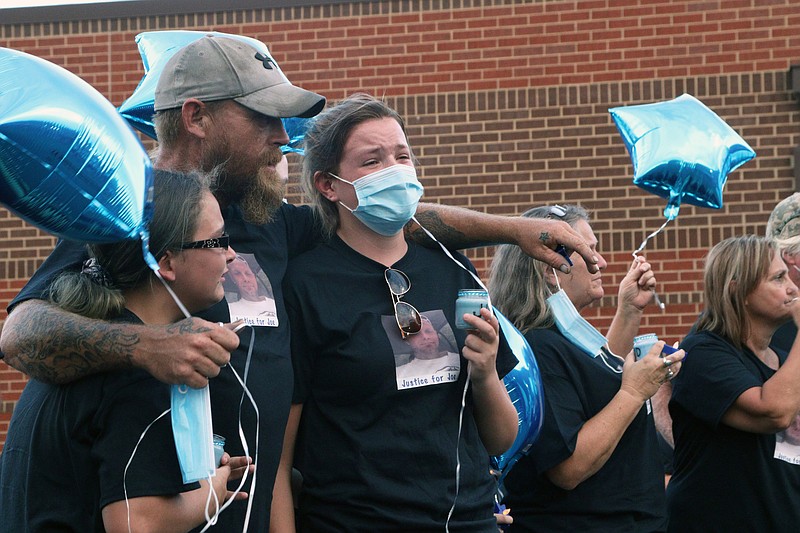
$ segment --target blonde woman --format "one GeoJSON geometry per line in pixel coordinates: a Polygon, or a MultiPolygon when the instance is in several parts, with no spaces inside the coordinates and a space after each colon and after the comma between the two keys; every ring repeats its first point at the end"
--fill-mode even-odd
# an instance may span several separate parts
{"type": "Polygon", "coordinates": [[[800,403],[800,345],[796,340],[788,353],[770,345],[775,331],[788,320],[800,324],[800,305],[797,286],[791,280],[781,255],[766,238],[749,235],[724,240],[712,248],[707,257],[704,273],[704,311],[695,328],[680,344],[687,354],[683,371],[674,381],[669,409],[672,416],[675,441],[674,473],[667,490],[670,532],[748,531],[795,532],[800,521],[800,447],[792,445],[800,403]]]}

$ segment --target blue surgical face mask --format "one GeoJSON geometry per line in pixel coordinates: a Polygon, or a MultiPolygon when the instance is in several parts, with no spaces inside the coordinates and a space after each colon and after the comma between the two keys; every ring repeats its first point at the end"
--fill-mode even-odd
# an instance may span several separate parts
{"type": "Polygon", "coordinates": [[[578,312],[564,290],[559,290],[546,299],[554,316],[557,328],[570,342],[579,347],[593,358],[600,354],[600,349],[607,344],[607,339],[600,333],[587,321],[578,312]]]}
{"type": "Polygon", "coordinates": [[[333,177],[354,187],[359,202],[355,210],[340,202],[339,203],[354,214],[353,215],[373,231],[384,236],[393,236],[400,232],[416,212],[418,203],[423,193],[423,188],[417,177],[414,167],[403,164],[397,164],[369,174],[350,183],[334,174],[328,173],[333,177]]]}
{"type": "Polygon", "coordinates": [[[194,389],[184,385],[171,385],[171,418],[175,444],[184,483],[188,483],[208,478],[216,474],[216,468],[213,444],[213,434],[211,422],[210,394],[208,385],[201,389],[194,389]]]}

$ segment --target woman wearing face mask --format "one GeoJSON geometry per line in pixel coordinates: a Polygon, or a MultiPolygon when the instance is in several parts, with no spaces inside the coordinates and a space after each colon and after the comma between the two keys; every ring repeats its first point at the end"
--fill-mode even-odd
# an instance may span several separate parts
{"type": "MultiPolygon", "coordinates": [[[[617,310],[606,339],[577,313],[604,296],[601,274],[607,263],[598,253],[600,272],[591,274],[576,253],[570,256],[575,263],[570,274],[557,273],[520,252],[516,246],[500,246],[495,254],[489,286],[495,305],[524,334],[536,355],[544,390],[545,409],[542,430],[532,449],[513,466],[505,478],[506,505],[512,510],[515,531],[648,532],[665,530],[664,473],[659,454],[650,400],[662,384],[680,370],[681,351],[659,359],[664,342],[658,341],[647,355],[636,362],[632,352],[633,338],[638,332],[644,307],[652,301],[656,278],[643,258],[636,259],[620,285],[617,310]],[[615,354],[628,354],[624,359],[615,354]]],[[[568,222],[595,250],[597,242],[585,210],[579,206],[535,207],[522,215],[528,217],[554,217],[568,222]]]]}
{"type": "MultiPolygon", "coordinates": [[[[497,531],[493,511],[494,480],[490,477],[488,456],[508,449],[516,436],[517,416],[500,377],[515,366],[516,359],[499,336],[497,319],[485,309],[480,317],[464,315],[471,330],[455,330],[455,302],[459,289],[476,287],[473,278],[439,250],[420,247],[404,237],[403,228],[413,214],[422,193],[401,118],[384,103],[366,95],[354,95],[318,117],[305,137],[304,182],[314,205],[332,238],[290,264],[284,287],[292,329],[292,355],[295,372],[294,403],[287,426],[284,457],[275,490],[273,532],[294,530],[288,486],[290,466],[294,463],[304,477],[298,520],[300,531],[445,531],[497,531]],[[400,357],[409,355],[403,339],[422,330],[422,314],[448,322],[439,329],[453,334],[462,357],[450,372],[399,380],[400,357]],[[467,380],[469,384],[462,413],[462,400],[467,380]]],[[[473,268],[463,256],[457,256],[462,265],[473,268]]]]}
{"type": "MultiPolygon", "coordinates": [[[[23,392],[13,414],[0,465],[0,529],[7,531],[141,531],[182,532],[204,523],[207,500],[212,498],[207,511],[213,516],[216,508],[206,480],[184,485],[169,416],[158,417],[170,407],[170,386],[157,381],[141,369],[112,370],[61,386],[30,380],[23,392]]],[[[228,247],[221,213],[204,177],[157,170],[155,174],[155,199],[148,246],[158,261],[160,275],[190,312],[200,311],[219,301],[224,295],[221,279],[235,253],[228,247]]],[[[52,287],[51,299],[63,308],[92,317],[150,324],[168,324],[184,317],[175,301],[144,261],[141,241],[132,240],[89,246],[91,258],[81,272],[61,274],[52,287]]],[[[242,477],[248,462],[245,457],[229,458],[226,453],[210,484],[220,504],[233,495],[225,489],[228,480],[242,477]]]]}
{"type": "Polygon", "coordinates": [[[792,282],[780,253],[763,237],[749,235],[726,239],[712,248],[707,257],[704,272],[704,311],[694,329],[680,344],[688,353],[684,369],[674,383],[669,409],[673,419],[675,442],[675,471],[667,491],[670,520],[669,530],[674,532],[743,531],[796,532],[800,523],[800,448],[795,444],[800,398],[800,344],[796,340],[789,353],[771,346],[772,337],[779,327],[791,319],[800,325],[800,305],[797,286],[792,282]]]}

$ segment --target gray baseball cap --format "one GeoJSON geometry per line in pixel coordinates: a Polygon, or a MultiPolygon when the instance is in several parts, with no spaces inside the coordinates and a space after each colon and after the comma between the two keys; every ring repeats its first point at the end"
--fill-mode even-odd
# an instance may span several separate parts
{"type": "Polygon", "coordinates": [[[155,111],[181,107],[187,99],[192,98],[207,102],[231,99],[252,110],[264,115],[280,118],[316,116],[324,107],[326,100],[322,95],[292,85],[264,46],[265,54],[243,41],[209,34],[183,47],[172,56],[165,66],[159,78],[155,93],[154,106],[155,111]]]}

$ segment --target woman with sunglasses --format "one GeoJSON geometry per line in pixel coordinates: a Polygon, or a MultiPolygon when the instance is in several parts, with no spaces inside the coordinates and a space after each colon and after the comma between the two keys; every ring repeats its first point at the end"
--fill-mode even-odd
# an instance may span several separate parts
{"type": "MultiPolygon", "coordinates": [[[[138,531],[185,532],[205,522],[206,505],[211,516],[216,510],[207,480],[184,485],[169,416],[159,416],[170,408],[170,388],[139,369],[112,370],[57,387],[33,379],[27,384],[14,411],[0,463],[0,522],[4,531],[138,531]]],[[[154,209],[149,228],[149,248],[158,261],[160,276],[190,313],[206,308],[223,298],[222,278],[235,254],[229,246],[220,209],[203,176],[155,170],[154,209]]],[[[132,240],[89,246],[90,258],[80,272],[62,274],[51,288],[51,300],[66,309],[91,317],[146,324],[167,324],[185,318],[177,303],[143,260],[141,241],[132,240]]],[[[248,458],[224,455],[210,486],[220,504],[232,496],[226,487],[228,480],[240,478],[248,467],[248,458]]],[[[248,497],[240,492],[236,499],[248,497]]]]}
{"type": "MultiPolygon", "coordinates": [[[[292,329],[292,354],[295,371],[294,402],[287,425],[284,456],[275,489],[273,531],[294,531],[289,485],[292,463],[304,477],[299,503],[298,529],[302,531],[437,531],[497,531],[492,507],[496,485],[489,472],[489,455],[502,453],[515,441],[518,417],[500,378],[516,365],[516,358],[500,337],[497,319],[485,308],[480,316],[463,316],[470,329],[455,329],[455,303],[459,290],[477,286],[473,278],[440,250],[421,247],[404,237],[403,228],[412,216],[422,192],[401,117],[384,103],[367,95],[353,95],[319,116],[306,134],[303,181],[330,239],[290,264],[284,287],[292,329]],[[442,321],[441,333],[454,338],[462,357],[448,373],[429,372],[404,379],[398,374],[409,351],[404,339],[420,334],[424,316],[442,321]]],[[[472,265],[460,254],[457,261],[472,271],[472,265]]]]}
{"type": "Polygon", "coordinates": [[[545,406],[542,429],[532,449],[511,468],[505,479],[505,502],[514,515],[513,531],[650,532],[666,529],[664,477],[650,399],[660,387],[680,370],[681,351],[659,359],[664,343],[660,341],[637,362],[632,354],[633,338],[638,332],[643,310],[654,299],[655,278],[649,264],[639,256],[620,284],[616,314],[605,338],[578,313],[603,297],[602,272],[608,264],[596,250],[597,241],[585,209],[575,205],[533,208],[522,215],[526,217],[555,217],[568,223],[589,243],[599,260],[600,272],[590,273],[582,259],[572,253],[573,267],[570,274],[557,273],[512,246],[499,246],[493,261],[489,287],[497,308],[524,334],[536,355],[543,386],[545,406]],[[624,359],[614,354],[628,354],[624,359]]]}
{"type": "Polygon", "coordinates": [[[800,304],[797,287],[792,281],[779,250],[764,237],[749,235],[726,239],[714,246],[707,255],[704,271],[704,310],[694,329],[680,344],[688,353],[684,369],[674,382],[669,408],[673,421],[675,441],[675,471],[667,490],[670,532],[744,531],[796,532],[800,523],[800,448],[797,444],[797,422],[800,410],[800,345],[796,339],[789,354],[771,343],[774,333],[787,321],[800,322],[800,304]]]}

